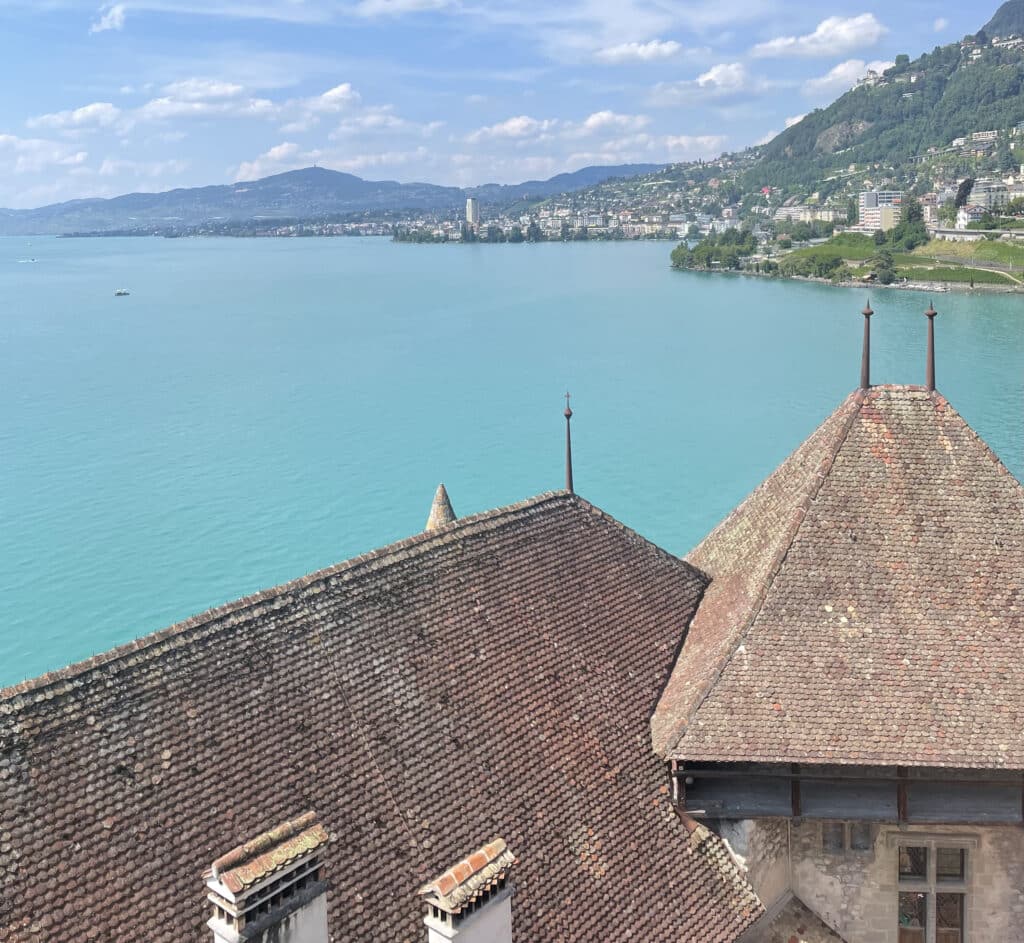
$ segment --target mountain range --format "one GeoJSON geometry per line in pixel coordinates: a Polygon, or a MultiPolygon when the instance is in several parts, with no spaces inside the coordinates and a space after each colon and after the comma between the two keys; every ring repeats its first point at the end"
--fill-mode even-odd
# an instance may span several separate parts
{"type": "Polygon", "coordinates": [[[431,184],[365,180],[355,175],[314,167],[281,173],[250,182],[172,190],[160,193],[134,193],[107,199],[82,199],[26,210],[0,210],[0,235],[36,235],[74,232],[137,231],[201,225],[205,223],[265,218],[304,219],[342,214],[411,211],[444,211],[461,209],[468,195],[485,202],[507,204],[569,192],[615,178],[626,178],[655,171],[663,165],[637,164],[584,168],[572,173],[563,173],[544,181],[530,181],[515,185],[490,184],[465,190],[431,184]]]}

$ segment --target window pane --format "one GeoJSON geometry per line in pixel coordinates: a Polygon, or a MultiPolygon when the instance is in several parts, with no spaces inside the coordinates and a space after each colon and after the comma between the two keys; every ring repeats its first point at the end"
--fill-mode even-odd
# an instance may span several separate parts
{"type": "Polygon", "coordinates": [[[826,822],[822,824],[822,845],[824,850],[830,852],[843,851],[844,847],[844,833],[845,829],[843,823],[826,822]]]}
{"type": "Polygon", "coordinates": [[[963,936],[964,904],[964,896],[959,894],[940,893],[936,895],[937,943],[962,943],[963,936]]]}
{"type": "Polygon", "coordinates": [[[938,881],[960,881],[965,879],[965,853],[963,849],[940,848],[936,850],[936,876],[938,881]]]}
{"type": "Polygon", "coordinates": [[[866,823],[852,823],[850,827],[850,844],[852,849],[857,850],[868,850],[872,847],[871,834],[871,826],[866,823]]]}
{"type": "Polygon", "coordinates": [[[927,895],[923,893],[899,893],[899,943],[923,943],[926,939],[927,895]]]}
{"type": "Polygon", "coordinates": [[[925,880],[927,876],[927,847],[900,847],[899,858],[899,875],[901,880],[925,880]]]}

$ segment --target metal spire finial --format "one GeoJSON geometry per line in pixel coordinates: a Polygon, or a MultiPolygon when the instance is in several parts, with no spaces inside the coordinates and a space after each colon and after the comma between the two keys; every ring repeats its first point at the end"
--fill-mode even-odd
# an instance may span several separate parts
{"type": "Polygon", "coordinates": [[[570,421],[573,414],[570,405],[570,395],[567,391],[565,395],[566,405],[564,412],[566,423],[566,490],[570,493],[574,493],[573,480],[570,421]]]}
{"type": "Polygon", "coordinates": [[[930,300],[928,311],[924,312],[928,320],[927,360],[926,371],[926,389],[930,392],[936,390],[935,381],[935,360],[934,337],[934,320],[937,314],[930,300]]]}
{"type": "Polygon", "coordinates": [[[874,312],[871,308],[869,298],[862,313],[864,318],[863,342],[860,387],[865,390],[870,387],[870,319],[874,312]]]}

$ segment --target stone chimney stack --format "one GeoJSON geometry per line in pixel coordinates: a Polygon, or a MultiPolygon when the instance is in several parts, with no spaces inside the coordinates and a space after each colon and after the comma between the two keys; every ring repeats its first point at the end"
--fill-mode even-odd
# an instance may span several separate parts
{"type": "Polygon", "coordinates": [[[427,911],[424,921],[427,928],[427,943],[447,943],[457,939],[459,943],[512,943],[512,922],[511,901],[513,890],[510,878],[515,858],[503,839],[497,838],[450,868],[440,876],[420,889],[419,893],[425,900],[427,911]]]}
{"type": "Polygon", "coordinates": [[[311,811],[252,839],[217,859],[205,874],[208,901],[212,907],[212,916],[208,923],[215,943],[329,943],[326,894],[327,886],[321,876],[320,853],[329,835],[311,811]]]}

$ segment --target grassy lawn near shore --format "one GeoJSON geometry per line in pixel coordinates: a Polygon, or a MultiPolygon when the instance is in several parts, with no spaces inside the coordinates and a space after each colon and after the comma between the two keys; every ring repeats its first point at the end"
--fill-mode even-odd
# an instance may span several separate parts
{"type": "Polygon", "coordinates": [[[962,264],[996,264],[1024,270],[1024,239],[1019,243],[985,240],[974,242],[956,242],[940,240],[934,240],[914,250],[913,256],[941,261],[949,261],[962,264]]]}

